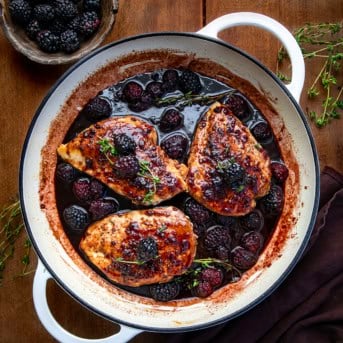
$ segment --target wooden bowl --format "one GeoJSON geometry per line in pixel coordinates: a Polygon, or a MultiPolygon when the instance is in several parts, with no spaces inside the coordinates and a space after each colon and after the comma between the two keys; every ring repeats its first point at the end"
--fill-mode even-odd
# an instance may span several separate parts
{"type": "Polygon", "coordinates": [[[81,45],[79,49],[73,53],[69,54],[61,52],[53,53],[46,53],[39,49],[38,45],[27,36],[23,28],[12,21],[8,8],[9,0],[0,0],[0,23],[2,26],[5,35],[15,49],[19,52],[23,54],[31,60],[43,64],[49,64],[53,65],[60,64],[66,64],[73,63],[99,46],[103,41],[111,29],[115,20],[118,7],[118,0],[102,0],[102,16],[101,23],[97,32],[87,40],[81,43],[81,45]]]}

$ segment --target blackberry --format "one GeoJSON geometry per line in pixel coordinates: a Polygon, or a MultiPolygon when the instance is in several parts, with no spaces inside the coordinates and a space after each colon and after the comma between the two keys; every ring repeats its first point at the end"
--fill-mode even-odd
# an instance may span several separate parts
{"type": "Polygon", "coordinates": [[[59,163],[56,168],[56,175],[58,179],[68,184],[74,181],[77,175],[77,172],[70,164],[62,162],[63,163],[59,163]]]}
{"type": "Polygon", "coordinates": [[[101,6],[101,0],[84,0],[83,3],[83,7],[84,11],[94,11],[100,14],[101,6]]]}
{"type": "Polygon", "coordinates": [[[231,245],[231,237],[228,229],[224,228],[225,227],[218,225],[216,225],[211,227],[206,231],[204,239],[204,246],[209,250],[214,250],[218,248],[220,246],[222,246],[229,249],[231,245]]]}
{"type": "Polygon", "coordinates": [[[137,175],[140,170],[140,167],[138,159],[134,156],[132,155],[128,155],[130,156],[119,156],[115,162],[114,165],[114,171],[117,176],[122,179],[133,179],[137,175]]]}
{"type": "Polygon", "coordinates": [[[227,228],[230,228],[235,227],[240,224],[238,222],[238,221],[236,217],[226,216],[221,215],[217,214],[216,217],[216,222],[221,225],[227,228]]]}
{"type": "Polygon", "coordinates": [[[72,1],[68,0],[55,0],[54,5],[55,3],[55,13],[58,18],[64,21],[69,21],[78,15],[78,11],[77,7],[72,1]]]}
{"type": "Polygon", "coordinates": [[[243,184],[246,173],[245,170],[239,163],[230,161],[231,160],[226,160],[219,166],[218,171],[221,173],[224,180],[227,184],[233,188],[233,186],[243,184]]]}
{"type": "Polygon", "coordinates": [[[206,208],[202,205],[197,202],[192,198],[190,198],[186,200],[184,208],[185,214],[189,216],[193,223],[202,224],[210,221],[211,217],[211,212],[206,208]]]}
{"type": "Polygon", "coordinates": [[[134,103],[140,100],[143,93],[143,88],[141,85],[134,81],[130,81],[123,86],[122,94],[123,100],[129,103],[134,103]]]}
{"type": "Polygon", "coordinates": [[[211,286],[215,288],[220,287],[223,281],[224,276],[222,270],[217,268],[206,268],[202,270],[200,274],[200,280],[207,281],[211,284],[211,286]]]}
{"type": "Polygon", "coordinates": [[[282,210],[284,200],[284,196],[283,191],[281,187],[277,185],[272,185],[268,194],[262,198],[261,197],[260,203],[260,207],[263,213],[267,216],[276,216],[280,214],[282,210]]]}
{"type": "Polygon", "coordinates": [[[137,260],[146,262],[151,260],[155,258],[158,254],[158,246],[156,240],[152,237],[142,238],[138,243],[137,250],[137,260]]]}
{"type": "Polygon", "coordinates": [[[238,268],[242,270],[246,270],[251,268],[257,261],[258,256],[250,251],[247,250],[240,246],[235,247],[231,252],[232,263],[238,268]]]}
{"type": "Polygon", "coordinates": [[[150,294],[154,300],[165,302],[175,299],[178,296],[180,292],[180,287],[179,283],[174,282],[170,282],[168,283],[154,284],[149,287],[150,294]]]}
{"type": "Polygon", "coordinates": [[[44,30],[39,32],[36,37],[37,42],[40,49],[45,52],[49,53],[53,53],[59,51],[60,47],[60,42],[59,37],[48,30],[44,30]]]}
{"type": "Polygon", "coordinates": [[[169,132],[178,128],[182,125],[183,121],[183,117],[178,110],[172,108],[163,113],[160,120],[159,127],[162,132],[169,132]]]}
{"type": "Polygon", "coordinates": [[[78,36],[76,32],[71,30],[67,30],[60,35],[60,42],[61,50],[67,53],[72,53],[79,49],[80,45],[80,42],[78,36]]]}
{"type": "Polygon", "coordinates": [[[185,157],[187,153],[189,141],[188,140],[184,135],[180,134],[175,134],[173,135],[168,137],[164,139],[161,143],[161,147],[167,154],[170,158],[180,161],[182,161],[185,157]]]}
{"type": "Polygon", "coordinates": [[[25,25],[28,24],[31,18],[32,9],[28,1],[22,0],[14,0],[10,1],[9,6],[8,5],[9,12],[13,21],[21,25],[25,25]]]}
{"type": "Polygon", "coordinates": [[[114,142],[116,150],[117,150],[118,154],[123,155],[129,155],[134,153],[136,148],[136,144],[134,140],[130,137],[127,135],[123,133],[124,134],[119,134],[115,136],[114,137],[114,142]]]}
{"type": "Polygon", "coordinates": [[[89,101],[83,109],[82,111],[82,115],[85,115],[87,119],[93,122],[100,121],[98,120],[104,119],[110,116],[112,112],[112,109],[110,103],[106,100],[97,96],[89,101]]]}
{"type": "Polygon", "coordinates": [[[202,88],[199,75],[189,70],[184,70],[181,75],[179,82],[180,88],[184,93],[199,94],[202,88]]]}
{"type": "Polygon", "coordinates": [[[53,7],[51,5],[47,4],[37,4],[33,9],[33,17],[41,24],[45,25],[51,22],[52,22],[55,17],[55,11],[53,7]]]}
{"type": "Polygon", "coordinates": [[[68,29],[68,27],[65,22],[62,21],[58,19],[55,19],[49,26],[49,30],[55,34],[57,35],[61,35],[62,33],[68,29]]]}
{"type": "Polygon", "coordinates": [[[261,142],[264,142],[272,138],[272,132],[270,127],[268,123],[264,122],[258,122],[251,130],[251,132],[256,139],[261,142]]]}
{"type": "Polygon", "coordinates": [[[77,231],[81,231],[85,229],[88,226],[89,222],[89,216],[87,211],[82,207],[76,205],[72,205],[64,209],[63,213],[63,217],[65,222],[69,227],[71,229],[77,231]]]}
{"type": "Polygon", "coordinates": [[[281,184],[285,182],[289,174],[288,168],[282,163],[278,162],[273,162],[272,161],[271,166],[272,175],[277,183],[281,184]]]}
{"type": "Polygon", "coordinates": [[[251,212],[243,217],[240,218],[240,224],[244,230],[249,231],[258,231],[262,229],[264,225],[264,218],[262,214],[259,210],[256,209],[251,212]]]}
{"type": "Polygon", "coordinates": [[[228,227],[228,229],[231,239],[231,248],[232,248],[238,245],[241,239],[245,232],[240,225],[235,225],[237,226],[228,227]]]}
{"type": "Polygon", "coordinates": [[[153,98],[160,98],[164,93],[161,82],[153,81],[149,83],[146,86],[145,90],[146,92],[151,94],[153,98]]]}
{"type": "Polygon", "coordinates": [[[142,94],[141,99],[138,101],[133,103],[129,103],[128,107],[135,112],[141,112],[146,110],[152,106],[154,100],[153,96],[145,91],[142,94]]]}
{"type": "Polygon", "coordinates": [[[80,202],[84,204],[88,204],[89,203],[93,200],[100,198],[104,192],[104,187],[99,181],[95,180],[96,179],[91,180],[87,177],[80,177],[73,183],[72,190],[75,196],[78,200],[80,202]]]}
{"type": "Polygon", "coordinates": [[[96,12],[92,11],[93,12],[85,12],[80,16],[79,25],[79,33],[87,38],[94,34],[97,30],[100,24],[100,20],[96,12]]]}
{"type": "Polygon", "coordinates": [[[71,21],[69,21],[67,25],[68,29],[70,29],[78,33],[80,33],[80,16],[78,16],[74,17],[71,21]]]}
{"type": "Polygon", "coordinates": [[[214,290],[213,287],[210,282],[205,280],[201,280],[193,289],[192,287],[192,293],[193,295],[201,298],[205,298],[209,296],[213,293],[214,290]]]}
{"type": "Polygon", "coordinates": [[[27,26],[25,30],[26,33],[28,37],[32,40],[36,40],[36,37],[39,31],[40,33],[41,29],[40,25],[37,20],[31,20],[27,26]]]}
{"type": "Polygon", "coordinates": [[[264,240],[263,236],[258,232],[254,231],[247,232],[249,233],[244,234],[242,238],[241,239],[241,246],[245,248],[247,250],[255,254],[258,254],[260,250],[261,250],[263,246],[264,240]]]}
{"type": "Polygon", "coordinates": [[[225,103],[230,109],[236,117],[237,117],[241,120],[246,120],[250,115],[250,109],[248,104],[245,99],[238,95],[234,94],[230,96],[225,100],[225,103]]]}
{"type": "Polygon", "coordinates": [[[109,197],[108,197],[103,198],[94,200],[91,202],[88,210],[91,215],[93,221],[99,220],[105,217],[110,214],[117,212],[119,208],[119,204],[117,200],[113,198],[109,197]]]}
{"type": "Polygon", "coordinates": [[[177,71],[173,69],[168,69],[163,73],[162,80],[163,80],[162,89],[166,92],[171,92],[175,91],[178,87],[179,80],[179,76],[177,71]]]}

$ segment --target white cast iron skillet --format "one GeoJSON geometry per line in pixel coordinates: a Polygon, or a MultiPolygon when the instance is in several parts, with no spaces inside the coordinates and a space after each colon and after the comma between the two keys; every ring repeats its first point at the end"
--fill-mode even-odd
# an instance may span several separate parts
{"type": "Polygon", "coordinates": [[[115,42],[99,49],[73,66],[60,78],[41,104],[31,124],[23,150],[20,171],[20,194],[23,213],[28,232],[40,260],[35,277],[33,289],[34,302],[39,318],[51,335],[61,342],[88,342],[88,340],[71,335],[56,322],[48,308],[45,289],[47,280],[53,277],[64,290],[89,309],[109,320],[120,323],[121,330],[118,334],[104,339],[91,340],[95,342],[126,341],[144,330],[150,331],[173,332],[187,331],[205,328],[230,320],[247,311],[271,294],[293,268],[300,257],[308,241],[314,222],[318,206],[319,192],[319,168],[314,142],[305,118],[298,104],[305,76],[304,63],[301,52],[291,33],[275,20],[259,14],[249,13],[234,13],[218,18],[196,33],[157,33],[141,35],[115,42]],[[172,311],[169,306],[152,306],[115,295],[92,280],[79,268],[65,251],[50,229],[44,213],[40,210],[39,187],[39,174],[41,162],[41,150],[45,145],[51,123],[70,94],[87,76],[112,61],[135,50],[142,51],[152,49],[172,49],[206,58],[224,66],[231,71],[277,99],[273,105],[282,118],[293,140],[293,150],[300,167],[299,217],[286,243],[282,256],[274,261],[270,267],[263,270],[259,276],[245,287],[239,295],[221,302],[212,302],[205,299],[187,306],[176,307],[172,311]],[[226,28],[240,25],[251,25],[261,27],[273,33],[285,46],[292,62],[292,83],[285,87],[272,73],[253,58],[216,38],[218,32],[226,28]]]}

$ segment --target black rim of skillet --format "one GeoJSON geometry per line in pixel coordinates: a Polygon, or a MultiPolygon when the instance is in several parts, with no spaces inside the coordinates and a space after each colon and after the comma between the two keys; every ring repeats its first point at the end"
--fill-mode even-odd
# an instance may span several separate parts
{"type": "Polygon", "coordinates": [[[227,322],[241,315],[250,310],[268,297],[279,287],[295,266],[301,257],[310,238],[314,225],[319,204],[319,195],[320,173],[318,157],[313,137],[307,120],[300,106],[283,83],[266,67],[253,57],[238,48],[219,40],[194,33],[159,32],[137,35],[114,42],[99,48],[84,57],[69,68],[54,84],[42,101],[35,114],[29,127],[24,143],[21,155],[19,174],[19,192],[20,200],[25,227],[36,252],[40,260],[57,283],[74,299],[86,308],[110,321],[146,331],[155,332],[173,333],[193,331],[207,328],[227,322]],[[23,170],[27,147],[29,142],[36,122],[43,108],[48,100],[53,94],[55,90],[64,80],[68,76],[76,70],[79,66],[99,53],[123,43],[132,42],[143,38],[158,37],[161,36],[173,37],[172,36],[193,38],[218,44],[236,52],[253,62],[260,68],[262,72],[267,73],[279,86],[285,94],[291,101],[299,115],[304,125],[311,145],[315,167],[316,181],[314,205],[309,226],[305,236],[294,258],[280,276],[278,280],[253,301],[241,309],[231,314],[215,320],[202,324],[196,324],[188,327],[180,328],[159,328],[140,325],[130,322],[128,322],[121,318],[115,318],[88,303],[80,297],[71,289],[65,285],[62,279],[57,276],[39,249],[39,245],[32,233],[26,212],[25,204],[23,194],[23,170]]]}

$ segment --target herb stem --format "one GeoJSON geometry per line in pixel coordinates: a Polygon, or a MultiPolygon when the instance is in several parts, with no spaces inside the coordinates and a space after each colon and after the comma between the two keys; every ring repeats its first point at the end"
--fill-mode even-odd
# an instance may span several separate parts
{"type": "Polygon", "coordinates": [[[325,69],[328,63],[328,60],[326,60],[322,68],[318,74],[316,78],[310,88],[310,89],[314,89],[315,86],[319,80],[325,69]]]}

